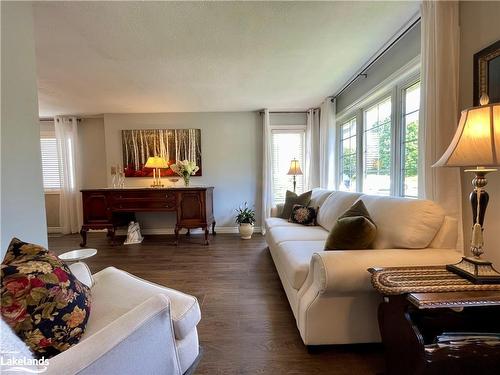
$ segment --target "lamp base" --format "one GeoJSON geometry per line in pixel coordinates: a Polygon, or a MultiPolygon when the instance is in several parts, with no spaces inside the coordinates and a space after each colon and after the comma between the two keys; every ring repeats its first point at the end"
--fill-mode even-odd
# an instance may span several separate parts
{"type": "Polygon", "coordinates": [[[446,269],[467,279],[476,284],[495,284],[500,283],[500,273],[495,269],[490,261],[469,257],[463,257],[459,263],[451,265],[446,265],[446,269]]]}

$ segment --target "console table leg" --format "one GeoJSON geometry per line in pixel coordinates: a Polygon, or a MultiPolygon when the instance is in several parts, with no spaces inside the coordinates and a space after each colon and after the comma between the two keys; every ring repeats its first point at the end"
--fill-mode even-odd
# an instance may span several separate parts
{"type": "Polygon", "coordinates": [[[208,226],[206,226],[205,228],[204,226],[205,238],[205,245],[209,245],[209,239],[208,241],[209,231],[208,226]]]}
{"type": "Polygon", "coordinates": [[[116,244],[115,241],[115,228],[113,227],[108,229],[107,236],[110,240],[112,245],[114,246],[116,244]]]}
{"type": "Polygon", "coordinates": [[[190,235],[190,230],[188,227],[186,234],[187,237],[190,237],[191,233],[190,235]]]}
{"type": "Polygon", "coordinates": [[[179,227],[176,225],[174,232],[175,234],[175,245],[178,246],[179,242],[179,227]]]}
{"type": "Polygon", "coordinates": [[[81,228],[80,234],[82,238],[82,240],[80,244],[81,247],[85,247],[87,242],[87,233],[88,229],[81,228]]]}
{"type": "Polygon", "coordinates": [[[216,222],[217,221],[213,221],[212,224],[212,235],[214,235],[215,237],[216,233],[215,230],[216,222]]]}

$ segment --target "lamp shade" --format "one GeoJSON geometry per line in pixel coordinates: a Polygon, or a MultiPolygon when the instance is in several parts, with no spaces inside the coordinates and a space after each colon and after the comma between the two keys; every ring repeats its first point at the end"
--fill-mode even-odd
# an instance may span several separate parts
{"type": "Polygon", "coordinates": [[[166,160],[164,158],[156,156],[152,157],[149,157],[145,165],[146,168],[157,168],[164,169],[168,168],[168,164],[166,160]]]}
{"type": "Polygon", "coordinates": [[[451,143],[448,148],[442,156],[434,165],[435,167],[442,166],[455,167],[498,166],[500,163],[500,103],[491,104],[467,109],[462,111],[460,121],[457,130],[451,143]]]}
{"type": "Polygon", "coordinates": [[[291,161],[290,168],[287,174],[290,175],[302,175],[303,173],[300,167],[299,161],[296,159],[294,159],[291,161]]]}

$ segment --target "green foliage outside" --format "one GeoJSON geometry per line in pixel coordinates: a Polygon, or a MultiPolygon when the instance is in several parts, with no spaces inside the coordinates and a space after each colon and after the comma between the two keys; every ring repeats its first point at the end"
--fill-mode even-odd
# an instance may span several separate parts
{"type": "MultiPolygon", "coordinates": [[[[391,127],[390,122],[373,130],[378,137],[378,142],[379,158],[372,166],[368,166],[367,173],[370,174],[389,175],[391,168],[391,127]]],[[[418,170],[418,122],[411,122],[406,128],[405,141],[407,141],[404,146],[405,176],[410,177],[417,176],[418,170]]],[[[343,151],[343,179],[354,185],[356,178],[356,155],[355,150],[346,147],[343,151]]]]}

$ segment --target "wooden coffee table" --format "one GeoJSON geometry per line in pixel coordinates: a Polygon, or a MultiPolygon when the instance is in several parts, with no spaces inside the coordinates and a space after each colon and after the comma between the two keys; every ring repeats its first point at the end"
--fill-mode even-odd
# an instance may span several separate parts
{"type": "Polygon", "coordinates": [[[384,347],[388,374],[424,374],[453,373],[458,374],[473,373],[477,374],[500,373],[500,345],[494,346],[480,342],[459,346],[448,346],[435,343],[436,338],[447,332],[466,334],[474,333],[483,334],[500,333],[500,284],[476,285],[446,270],[444,266],[437,267],[400,267],[377,269],[369,269],[374,287],[383,297],[378,312],[379,327],[384,347]]]}

